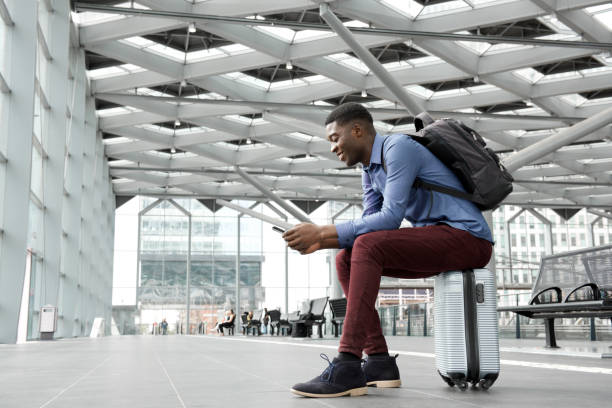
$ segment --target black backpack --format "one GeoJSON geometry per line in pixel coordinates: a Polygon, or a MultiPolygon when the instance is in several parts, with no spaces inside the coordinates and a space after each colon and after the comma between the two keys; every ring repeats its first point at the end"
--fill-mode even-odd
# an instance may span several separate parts
{"type": "MultiPolygon", "coordinates": [[[[496,152],[486,147],[486,143],[478,133],[461,122],[451,118],[434,120],[426,113],[422,113],[415,117],[415,127],[418,133],[409,136],[424,146],[430,151],[457,176],[467,193],[447,187],[426,182],[418,178],[412,186],[436,191],[472,201],[481,210],[488,210],[496,208],[513,189],[512,184],[513,178],[500,162],[496,152]]],[[[386,167],[381,153],[381,159],[386,172],[386,167]]]]}

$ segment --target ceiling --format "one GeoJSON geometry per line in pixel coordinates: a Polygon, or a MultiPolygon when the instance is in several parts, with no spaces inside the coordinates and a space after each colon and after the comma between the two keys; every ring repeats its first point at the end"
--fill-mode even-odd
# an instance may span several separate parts
{"type": "MultiPolygon", "coordinates": [[[[194,196],[201,198],[262,198],[263,194],[235,170],[237,165],[275,194],[286,199],[359,202],[361,195],[360,168],[344,168],[324,138],[324,118],[335,105],[349,101],[359,102],[371,109],[379,133],[403,133],[413,131],[412,117],[392,91],[358,59],[352,49],[320,17],[318,0],[210,0],[195,2],[179,0],[141,0],[137,2],[87,1],[76,4],[73,16],[79,27],[79,42],[85,50],[87,68],[116,195],[194,196]],[[84,11],[93,4],[109,10],[84,11]]],[[[456,117],[479,132],[504,159],[612,106],[612,3],[604,1],[513,0],[509,1],[470,0],[454,1],[346,0],[328,3],[332,11],[347,27],[373,29],[351,33],[370,52],[409,96],[436,117],[456,117]],[[552,46],[551,41],[580,41],[586,46],[552,46]]],[[[523,206],[612,208],[612,125],[608,125],[515,171],[515,190],[504,202],[523,206]]]]}

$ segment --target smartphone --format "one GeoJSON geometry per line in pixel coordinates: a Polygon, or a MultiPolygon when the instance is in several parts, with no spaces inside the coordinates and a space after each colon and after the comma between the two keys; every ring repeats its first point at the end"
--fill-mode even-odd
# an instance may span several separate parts
{"type": "Polygon", "coordinates": [[[281,234],[285,232],[285,230],[277,226],[272,226],[272,229],[277,232],[281,233],[281,234]]]}

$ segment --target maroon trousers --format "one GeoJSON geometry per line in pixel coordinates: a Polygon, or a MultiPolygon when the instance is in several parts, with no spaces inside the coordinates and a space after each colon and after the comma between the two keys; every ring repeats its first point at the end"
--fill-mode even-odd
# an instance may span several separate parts
{"type": "Polygon", "coordinates": [[[381,329],[379,317],[375,307],[376,299],[379,291],[381,276],[411,279],[430,277],[444,271],[484,267],[491,257],[492,245],[488,240],[477,238],[465,231],[442,224],[432,226],[373,232],[361,235],[355,241],[352,249],[341,250],[336,257],[337,274],[341,285],[347,299],[347,310],[340,342],[339,351],[351,353],[361,357],[362,353],[370,354],[388,352],[387,346],[381,329]]]}

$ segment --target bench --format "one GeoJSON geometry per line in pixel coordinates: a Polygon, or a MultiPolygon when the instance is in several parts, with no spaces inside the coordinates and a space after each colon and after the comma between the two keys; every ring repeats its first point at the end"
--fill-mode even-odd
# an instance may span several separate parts
{"type": "Polygon", "coordinates": [[[343,323],[345,318],[347,305],[347,298],[339,298],[337,299],[330,299],[329,303],[332,314],[331,324],[334,337],[338,337],[340,327],[343,323]]]}
{"type": "Polygon", "coordinates": [[[295,311],[288,314],[282,314],[279,321],[277,335],[282,334],[283,336],[291,334],[292,326],[292,322],[299,320],[300,316],[300,311],[295,311]]]}
{"type": "Polygon", "coordinates": [[[297,337],[304,337],[297,334],[300,333],[299,326],[304,324],[305,330],[305,337],[310,337],[312,334],[312,330],[313,326],[319,326],[319,338],[323,338],[323,333],[322,333],[325,321],[324,311],[328,302],[329,297],[322,297],[310,301],[309,311],[306,313],[300,316],[299,320],[292,322],[292,336],[297,337]]]}
{"type": "MultiPolygon", "coordinates": [[[[545,319],[546,348],[557,348],[554,326],[554,318],[612,318],[612,244],[583,250],[560,253],[542,258],[539,274],[533,286],[529,303],[526,305],[497,307],[499,312],[513,312],[519,315],[535,319],[545,319]]],[[[590,337],[594,340],[594,332],[590,337]]]]}

